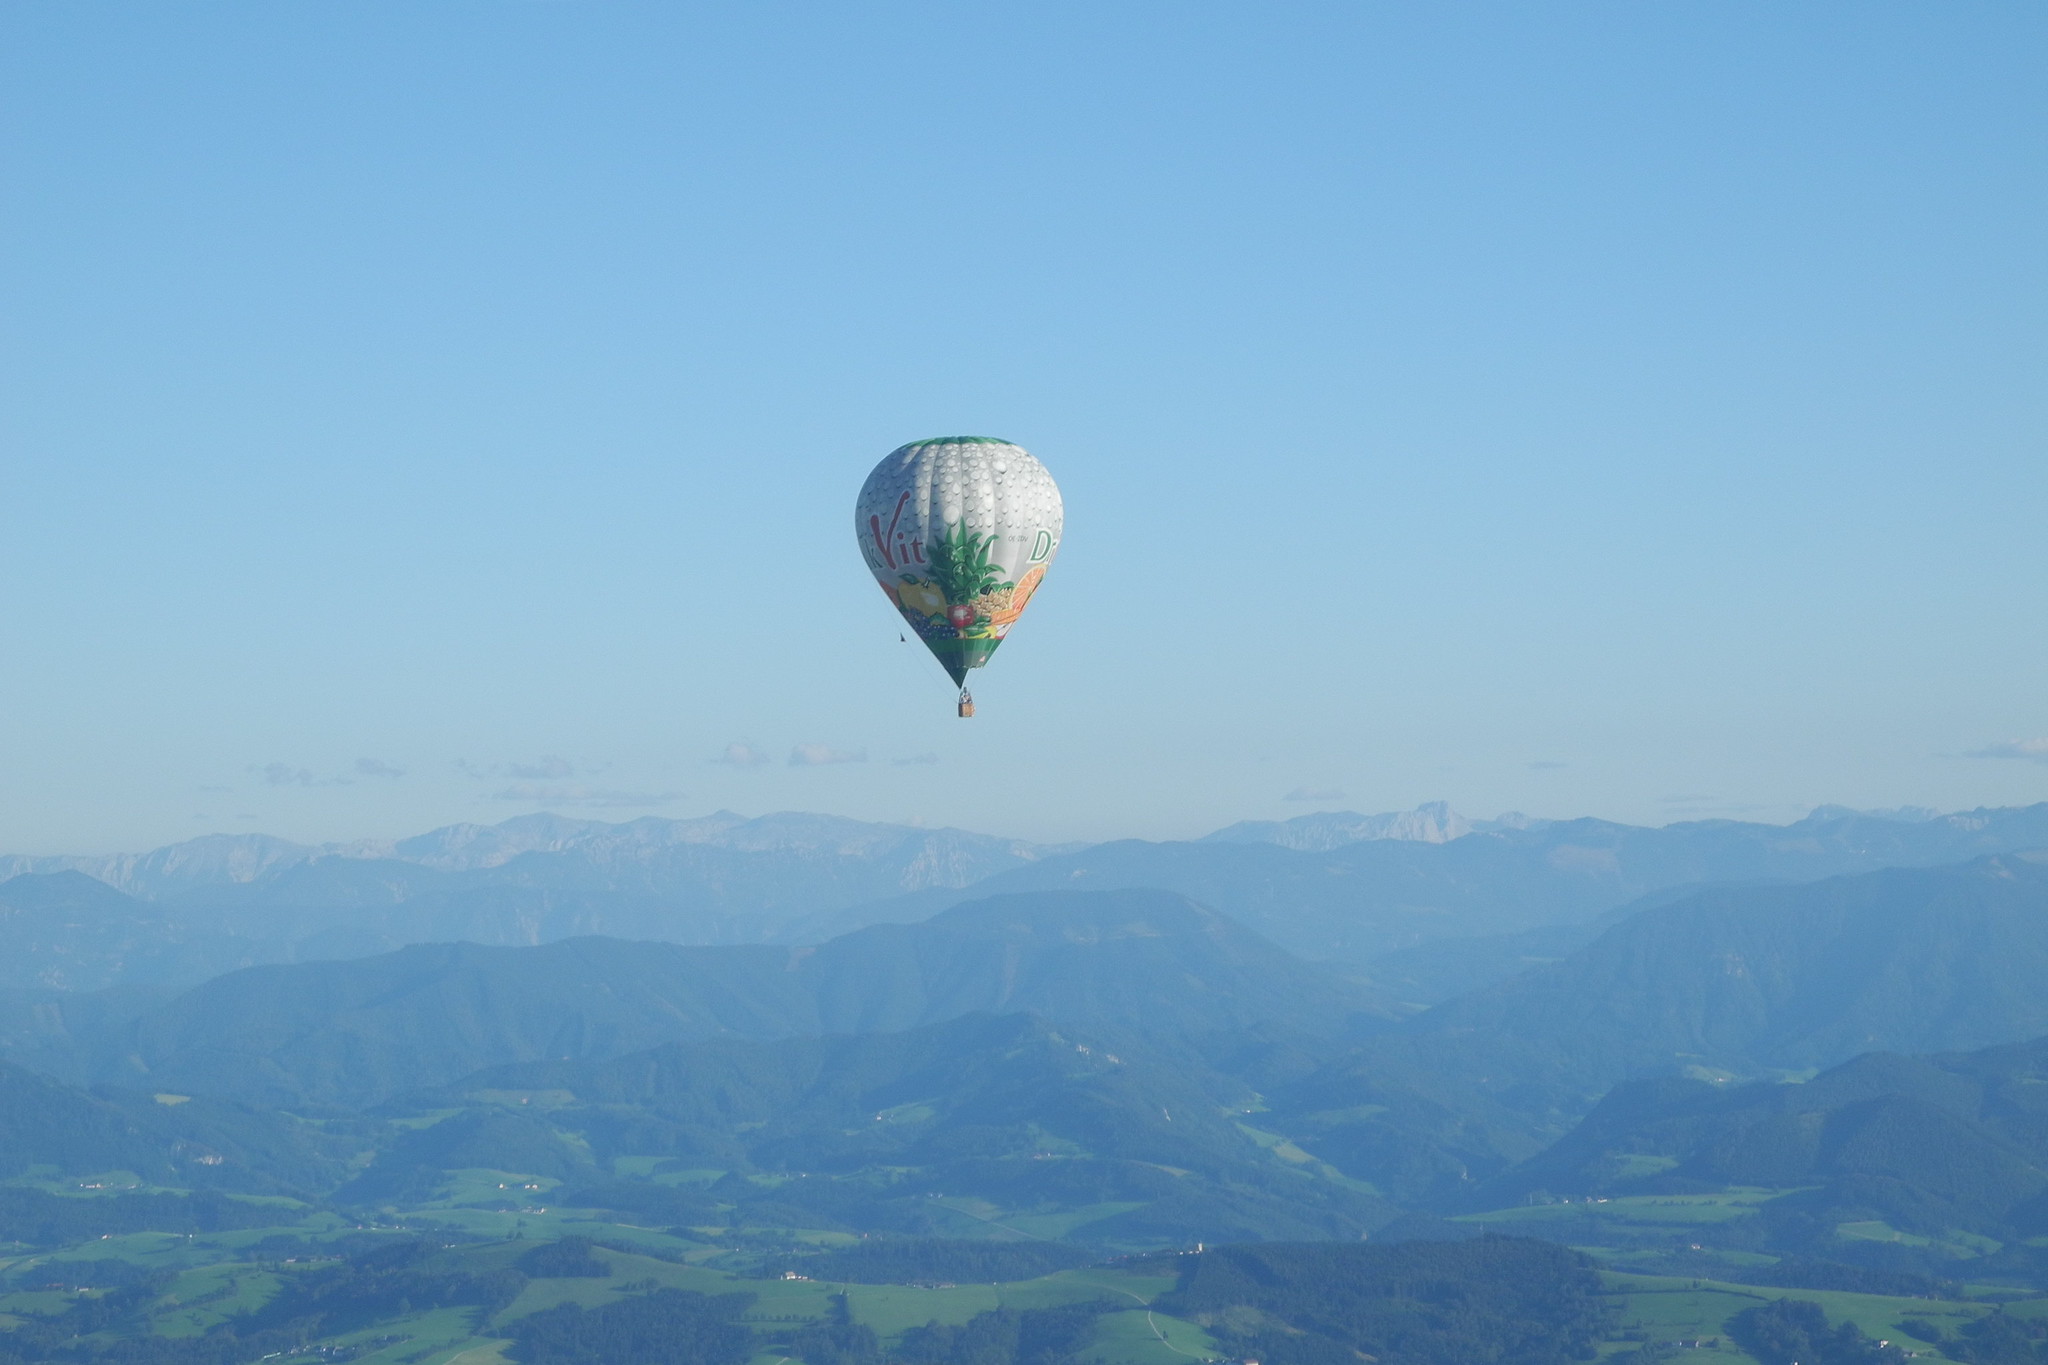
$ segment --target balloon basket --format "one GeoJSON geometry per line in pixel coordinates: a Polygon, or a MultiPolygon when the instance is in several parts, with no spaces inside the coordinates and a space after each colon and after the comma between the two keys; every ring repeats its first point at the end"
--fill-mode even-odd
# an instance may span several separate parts
{"type": "Polygon", "coordinates": [[[962,718],[971,718],[975,713],[975,706],[970,693],[964,687],[960,694],[958,702],[958,715],[962,718]]]}

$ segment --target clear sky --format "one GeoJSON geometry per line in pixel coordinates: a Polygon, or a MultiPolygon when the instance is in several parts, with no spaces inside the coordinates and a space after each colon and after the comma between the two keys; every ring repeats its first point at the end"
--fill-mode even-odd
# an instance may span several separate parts
{"type": "Polygon", "coordinates": [[[1063,838],[1190,835],[1236,819],[1446,799],[1472,813],[1792,819],[1814,804],[1967,806],[2048,800],[2048,7],[2025,2],[1208,4],[124,3],[0,6],[0,774],[0,850],[134,849],[221,829],[343,840],[548,809],[607,818],[796,808],[1063,838]],[[1062,559],[959,722],[942,672],[899,631],[853,545],[851,502],[871,464],[901,441],[957,432],[1015,439],[1051,467],[1068,502],[1062,559]]]}

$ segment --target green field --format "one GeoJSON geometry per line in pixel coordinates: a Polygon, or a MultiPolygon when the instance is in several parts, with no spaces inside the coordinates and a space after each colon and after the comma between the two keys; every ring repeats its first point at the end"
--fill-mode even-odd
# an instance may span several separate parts
{"type": "MultiPolygon", "coordinates": [[[[1711,1362],[1754,1362],[1726,1339],[1726,1322],[1741,1310],[1776,1299],[1791,1298],[1818,1302],[1832,1323],[1851,1321],[1872,1339],[1888,1339],[1910,1351],[1931,1353],[1934,1344],[1911,1336],[1898,1324],[1907,1317],[1933,1322],[1951,1334],[1970,1320],[1992,1311],[1989,1305],[1976,1302],[1931,1300],[1828,1291],[1778,1289],[1711,1281],[1608,1272],[1606,1278],[1619,1304],[1618,1331],[1655,1341],[1721,1340],[1721,1347],[1687,1350],[1684,1359],[1707,1365],[1711,1362]]],[[[2048,1314],[2048,1300],[2037,1300],[2043,1312],[2048,1314]]],[[[1627,1343],[1617,1343],[1612,1350],[1627,1349],[1627,1343]]],[[[2013,1311],[2024,1311],[2033,1305],[2021,1304],[2013,1311]]]]}
{"type": "MultiPolygon", "coordinates": [[[[333,1245],[345,1238],[402,1239],[425,1230],[456,1241],[435,1262],[467,1275],[511,1268],[538,1244],[569,1233],[596,1238],[609,1278],[529,1278],[514,1300],[484,1321],[477,1308],[453,1307],[399,1314],[316,1345],[364,1350],[359,1360],[384,1365],[504,1365],[509,1326],[562,1303],[592,1308],[658,1287],[756,1296],[743,1319],[763,1346],[758,1365],[785,1360],[772,1344],[841,1310],[886,1341],[930,1323],[958,1325],[991,1310],[1109,1303],[1082,1358],[1096,1365],[1167,1365],[1217,1357],[1220,1347],[1199,1325],[1160,1313],[1150,1306],[1176,1284],[1171,1276],[1105,1265],[998,1284],[900,1285],[757,1277],[747,1238],[768,1249],[850,1244],[858,1239],[837,1231],[719,1229],[716,1241],[605,1220],[589,1211],[548,1205],[549,1183],[512,1173],[472,1170],[443,1199],[370,1227],[288,1201],[268,1201],[280,1217],[275,1226],[191,1235],[145,1232],[100,1237],[56,1251],[0,1258],[14,1292],[0,1294],[0,1348],[14,1326],[63,1313],[80,1300],[110,1291],[76,1287],[115,1261],[153,1275],[146,1329],[165,1338],[190,1338],[269,1301],[295,1277],[339,1263],[333,1245]]],[[[1778,1191],[1738,1190],[1716,1195],[1625,1198],[1596,1203],[1542,1204],[1467,1217],[1464,1221],[1561,1240],[1604,1230],[1622,1245],[1586,1248],[1604,1261],[1617,1315],[1603,1358],[1647,1342],[1705,1342],[1682,1357],[1706,1365],[1750,1360],[1727,1340],[1727,1321],[1745,1308],[1786,1296],[1818,1302],[1833,1322],[1853,1321],[1865,1334],[1941,1360],[1931,1343],[1910,1337],[1899,1324],[1909,1318],[1931,1321],[1952,1334],[2012,1291],[1986,1291],[1986,1298],[1952,1301],[1774,1288],[1632,1272],[1628,1260],[1683,1241],[1686,1228],[1711,1229],[1754,1214],[1757,1204],[1778,1191]]],[[[1067,1226],[1132,1207],[1108,1204],[1057,1215],[1019,1216],[970,1199],[931,1200],[935,1213],[989,1240],[1056,1235],[1067,1226]]],[[[1707,1250],[1731,1268],[1769,1263],[1761,1253],[1707,1250]]],[[[1893,1230],[1871,1223],[1841,1230],[1845,1236],[1890,1240],[1893,1230]]],[[[2015,1315],[2048,1318],[2046,1298],[2008,1304],[2015,1315]]],[[[678,1183],[717,1177],[716,1171],[664,1172],[678,1183]]]]}
{"type": "Polygon", "coordinates": [[[196,1336],[233,1315],[258,1308],[276,1293],[280,1282],[276,1273],[225,1263],[182,1272],[165,1293],[161,1308],[151,1316],[156,1333],[170,1337],[196,1336]]]}
{"type": "Polygon", "coordinates": [[[1720,1193],[1696,1195],[1631,1196],[1563,1203],[1537,1204],[1459,1216],[1455,1220],[1509,1232],[1521,1231],[1531,1235],[1554,1235],[1552,1230],[1560,1225],[1668,1230],[1686,1226],[1711,1226],[1754,1216],[1758,1205],[1787,1192],[1779,1189],[1735,1188],[1720,1193]]]}
{"type": "Polygon", "coordinates": [[[1086,1353],[1104,1365],[1185,1365],[1187,1361],[1217,1359],[1220,1350],[1214,1340],[1193,1323],[1139,1309],[1103,1315],[1086,1353]]]}

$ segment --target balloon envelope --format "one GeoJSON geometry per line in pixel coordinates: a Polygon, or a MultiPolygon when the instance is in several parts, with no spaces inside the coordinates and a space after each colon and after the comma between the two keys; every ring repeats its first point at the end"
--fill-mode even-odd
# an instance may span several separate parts
{"type": "Polygon", "coordinates": [[[883,590],[956,683],[964,684],[967,671],[985,664],[1028,604],[1059,548],[1064,512],[1058,489],[1044,466],[1019,446],[989,437],[951,437],[910,443],[887,455],[868,476],[856,504],[856,530],[864,557],[883,590]]]}

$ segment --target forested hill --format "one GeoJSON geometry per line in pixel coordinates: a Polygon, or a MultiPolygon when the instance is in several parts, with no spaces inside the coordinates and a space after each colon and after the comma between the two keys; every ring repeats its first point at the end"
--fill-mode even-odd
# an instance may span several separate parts
{"type": "MultiPolygon", "coordinates": [[[[1025,1228],[1050,1217],[1075,1242],[1137,1247],[1243,1237],[1358,1237],[1395,1219],[1393,1206],[1325,1168],[1276,1151],[1273,1138],[1243,1122],[1257,1096],[1233,1078],[1022,1015],[974,1015],[905,1032],[763,1042],[716,1040],[669,1046],[606,1061],[533,1063],[484,1071],[448,1089],[409,1096],[384,1112],[435,1119],[393,1141],[337,1198],[352,1206],[417,1203],[471,1168],[529,1170],[565,1184],[555,1197],[662,1222],[714,1223],[727,1219],[854,1231],[929,1232],[949,1226],[933,1199],[975,1200],[983,1208],[1029,1210],[1025,1228]],[[658,1159],[668,1168],[761,1173],[759,1184],[735,1176],[704,1189],[621,1182],[611,1174],[622,1165],[658,1159]]],[[[1020,1235],[999,1216],[991,1232],[1020,1235]]]]}
{"type": "Polygon", "coordinates": [[[1956,1228],[2012,1240],[2048,1233],[2048,1038],[1968,1052],[1916,1057],[1871,1052],[1801,1083],[1728,1086],[1680,1077],[1619,1085],[1570,1133],[1547,1151],[1471,1192],[1464,1202],[1472,1208],[1501,1208],[1536,1196],[1560,1198],[1710,1191],[1733,1186],[1805,1188],[1804,1208],[1861,1207],[1913,1233],[1937,1235],[1956,1228]]]}
{"type": "Polygon", "coordinates": [[[275,1103],[367,1104],[400,1091],[448,1082],[490,1065],[546,1058],[603,1058],[674,1040],[730,1035],[747,1038],[899,1030],[976,1011],[1033,1011],[1057,1022],[1193,1037],[1266,1024],[1332,1038],[1391,1024],[1391,1015],[1370,991],[1301,961],[1210,911],[1169,893],[1132,891],[1001,897],[959,907],[922,926],[873,926],[810,951],[753,946],[693,947],[589,938],[521,949],[435,944],[362,960],[254,968],[224,976],[129,1020],[111,1019],[98,1037],[69,1034],[76,1077],[275,1103]]]}
{"type": "Polygon", "coordinates": [[[1588,1258],[1549,1243],[1509,1237],[1457,1242],[1413,1242],[1392,1246],[1326,1244],[1227,1247],[1185,1258],[1175,1291],[1160,1300],[1161,1308],[1201,1323],[1235,1356],[1283,1365],[1331,1365],[1360,1360],[1394,1360],[1423,1365],[1562,1365],[1590,1358],[1609,1323],[1600,1280],[1588,1258]]]}
{"type": "Polygon", "coordinates": [[[1939,869],[1894,869],[1800,886],[1709,889],[1626,919],[1571,956],[1437,1008],[1414,1021],[1417,1034],[1490,1040],[1586,1087],[1600,1089],[1630,1075],[1687,1067],[1721,1068],[1743,1075],[1826,1066],[1871,1049],[1923,1052],[1982,1046],[2048,1034],[2048,856],[2017,853],[1939,869]]]}
{"type": "Polygon", "coordinates": [[[130,1179],[170,1187],[212,1187],[252,1193],[328,1189],[341,1177],[357,1145],[285,1115],[188,1095],[123,1091],[86,1092],[15,1066],[0,1062],[0,1182],[44,1172],[68,1174],[121,1171],[130,1179]]]}
{"type": "Polygon", "coordinates": [[[1714,889],[1635,914],[1566,958],[1430,1011],[1331,1056],[1293,1056],[1249,1071],[1280,1126],[1310,1152],[1404,1201],[1454,1200],[1567,1132],[1612,1085],[1632,1078],[1689,1074],[1744,1080],[1800,1073],[1875,1049],[1928,1052],[2012,1042],[2048,1034],[2048,865],[2016,854],[1950,868],[1893,870],[1798,886],[1714,889]]]}

